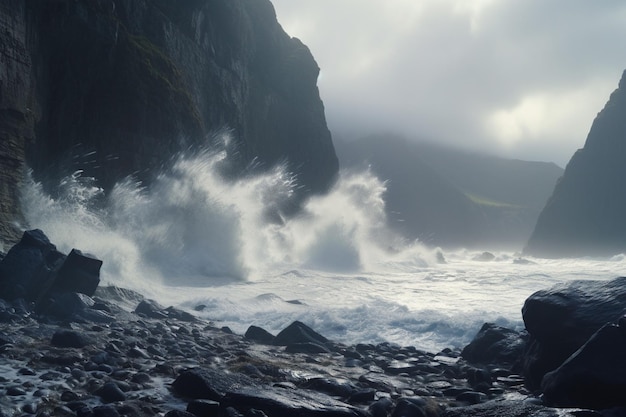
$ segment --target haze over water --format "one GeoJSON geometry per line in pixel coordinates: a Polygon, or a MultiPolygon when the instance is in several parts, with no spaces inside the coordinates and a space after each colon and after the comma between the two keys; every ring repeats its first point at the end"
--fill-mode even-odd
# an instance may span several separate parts
{"type": "Polygon", "coordinates": [[[263,175],[250,175],[238,180],[225,180],[219,173],[226,162],[226,153],[204,151],[192,156],[182,156],[148,188],[130,179],[119,183],[107,197],[93,180],[76,174],[61,181],[57,198],[49,195],[30,178],[24,188],[22,201],[28,228],[41,228],[63,253],[77,247],[103,260],[102,283],[133,289],[166,305],[176,305],[191,310],[202,304],[203,310],[195,313],[242,334],[252,323],[275,334],[294,320],[301,320],[332,340],[347,343],[374,343],[387,341],[435,352],[446,347],[461,347],[468,343],[485,321],[522,329],[521,308],[526,297],[536,291],[572,279],[610,279],[622,274],[626,264],[623,254],[609,259],[574,259],[550,260],[527,258],[521,263],[516,254],[494,252],[496,259],[485,263],[474,259],[480,252],[430,249],[417,242],[405,242],[385,228],[384,199],[385,185],[369,172],[342,173],[329,195],[309,199],[300,215],[288,219],[281,216],[280,206],[292,196],[298,180],[279,167],[263,175]],[[442,253],[446,263],[438,260],[442,253]]]}

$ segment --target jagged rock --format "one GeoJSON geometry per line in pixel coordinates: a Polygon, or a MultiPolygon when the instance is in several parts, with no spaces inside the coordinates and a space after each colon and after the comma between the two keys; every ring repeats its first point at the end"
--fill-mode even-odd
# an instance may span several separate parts
{"type": "Polygon", "coordinates": [[[549,289],[536,292],[526,300],[522,309],[523,319],[529,335],[528,346],[523,359],[524,376],[528,387],[534,390],[539,388],[544,375],[560,366],[568,357],[578,349],[601,327],[607,323],[615,322],[626,312],[626,276],[609,281],[601,281],[579,280],[557,285],[549,289]]]}
{"type": "Polygon", "coordinates": [[[626,406],[626,375],[624,371],[626,367],[626,328],[611,324],[607,324],[599,330],[577,351],[564,362],[560,367],[544,376],[542,383],[542,388],[544,395],[544,401],[547,405],[561,407],[576,407],[598,409],[605,409],[621,406],[626,406]]]}
{"type": "Polygon", "coordinates": [[[604,108],[597,115],[588,134],[584,147],[576,151],[538,219],[534,231],[529,240],[524,252],[532,255],[549,257],[607,255],[622,253],[626,250],[626,224],[623,220],[623,214],[626,210],[626,149],[623,145],[626,132],[626,70],[616,90],[612,93],[604,108]]]}
{"type": "Polygon", "coordinates": [[[247,330],[244,336],[246,338],[262,344],[273,344],[274,342],[275,336],[270,333],[264,329],[257,326],[251,325],[247,330]]]}
{"type": "Polygon", "coordinates": [[[160,304],[154,300],[142,300],[138,305],[134,311],[137,314],[142,314],[150,318],[163,319],[168,317],[168,315],[160,304]]]}
{"type": "Polygon", "coordinates": [[[21,241],[11,248],[4,259],[0,263],[0,297],[10,301],[20,298],[24,298],[30,301],[36,301],[41,295],[43,288],[49,285],[49,281],[53,278],[51,273],[64,260],[64,255],[57,251],[55,246],[40,229],[24,231],[21,241]]]}
{"type": "Polygon", "coordinates": [[[274,344],[280,346],[284,346],[298,344],[304,344],[308,343],[328,348],[327,347],[329,340],[306,325],[299,321],[295,321],[279,333],[274,340],[274,344]]]}
{"type": "Polygon", "coordinates": [[[57,273],[57,276],[51,290],[57,292],[75,292],[84,294],[89,296],[93,296],[100,282],[100,269],[103,262],[90,254],[84,253],[77,249],[73,249],[64,260],[57,273]]]}
{"type": "MultiPolygon", "coordinates": [[[[67,318],[95,304],[88,296],[93,295],[99,284],[99,275],[102,262],[91,255],[84,254],[74,248],[67,257],[58,251],[40,229],[25,231],[19,243],[13,246],[7,255],[0,263],[0,298],[14,301],[23,299],[33,304],[38,312],[51,314],[61,318],[67,318]]],[[[33,307],[29,305],[25,310],[30,311],[33,307]]]]}
{"type": "Polygon", "coordinates": [[[516,331],[499,326],[493,323],[485,323],[471,342],[461,351],[461,356],[469,362],[486,364],[513,365],[520,361],[525,347],[527,335],[516,331]]]}

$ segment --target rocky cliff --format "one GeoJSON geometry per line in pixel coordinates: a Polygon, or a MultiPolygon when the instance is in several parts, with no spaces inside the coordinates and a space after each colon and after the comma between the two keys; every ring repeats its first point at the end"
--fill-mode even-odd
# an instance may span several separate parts
{"type": "Polygon", "coordinates": [[[564,174],[557,184],[551,197],[539,217],[534,231],[525,250],[529,254],[550,257],[595,255],[610,255],[626,251],[626,71],[616,90],[612,93],[608,102],[593,122],[584,147],[576,152],[568,164],[564,174]]]}
{"type": "Polygon", "coordinates": [[[205,145],[215,131],[226,129],[232,132],[231,155],[235,174],[253,163],[257,170],[284,162],[295,172],[304,194],[325,191],[337,173],[338,165],[316,83],[319,69],[307,47],[282,31],[270,0],[188,0],[181,2],[166,0],[7,0],[0,4],[0,172],[2,178],[0,193],[0,238],[11,236],[11,222],[20,217],[17,202],[19,184],[25,164],[33,168],[36,180],[55,182],[59,177],[80,169],[97,178],[105,190],[130,173],[148,181],[177,151],[205,145]]]}

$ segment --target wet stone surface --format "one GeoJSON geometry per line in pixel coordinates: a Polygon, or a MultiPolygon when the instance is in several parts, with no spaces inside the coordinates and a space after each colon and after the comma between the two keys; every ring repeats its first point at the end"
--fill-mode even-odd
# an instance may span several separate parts
{"type": "Polygon", "coordinates": [[[347,346],[331,342],[298,321],[274,344],[274,338],[259,329],[253,329],[260,338],[234,334],[214,323],[196,319],[188,313],[149,302],[141,302],[139,295],[128,296],[122,304],[105,291],[94,295],[94,301],[114,319],[110,322],[90,321],[86,315],[62,320],[20,310],[5,302],[0,323],[0,416],[233,416],[381,416],[462,416],[501,415],[518,416],[583,415],[547,407],[524,388],[523,378],[505,367],[494,364],[479,366],[466,362],[455,349],[435,354],[388,343],[347,346]],[[309,343],[322,348],[313,350],[288,348],[309,343]]]}

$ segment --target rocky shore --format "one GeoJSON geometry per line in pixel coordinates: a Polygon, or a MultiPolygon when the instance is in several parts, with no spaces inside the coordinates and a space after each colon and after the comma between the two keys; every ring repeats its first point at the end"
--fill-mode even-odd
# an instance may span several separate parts
{"type": "MultiPolygon", "coordinates": [[[[607,346],[605,334],[624,339],[623,323],[604,326],[556,370],[547,365],[548,376],[536,387],[538,351],[546,352],[545,338],[539,341],[532,323],[522,334],[487,323],[463,351],[447,349],[436,354],[388,343],[348,346],[330,341],[305,324],[296,321],[275,336],[252,325],[244,335],[238,335],[214,322],[200,320],[192,313],[172,307],[166,308],[133,292],[121,288],[84,286],[81,293],[72,286],[94,279],[96,261],[87,254],[60,256],[40,231],[30,231],[0,262],[0,286],[4,299],[0,300],[0,416],[327,416],[416,417],[447,416],[625,416],[623,383],[608,375],[601,361],[611,363],[615,374],[624,374],[623,353],[619,340],[608,343],[612,356],[589,352],[589,344],[607,346]],[[10,273],[16,274],[18,261],[31,265],[31,278],[20,276],[21,288],[33,288],[33,279],[48,283],[45,291],[38,290],[34,300],[30,291],[14,291],[10,273]],[[596,374],[589,378],[577,372],[576,361],[586,357],[596,374]]],[[[532,311],[539,299],[526,304],[525,311],[532,311]]],[[[560,300],[568,299],[564,290],[559,288],[560,300]]],[[[544,301],[550,292],[537,294],[544,301]]],[[[562,323],[569,321],[552,311],[562,323]]],[[[613,287],[606,294],[616,294],[613,287]]]]}

